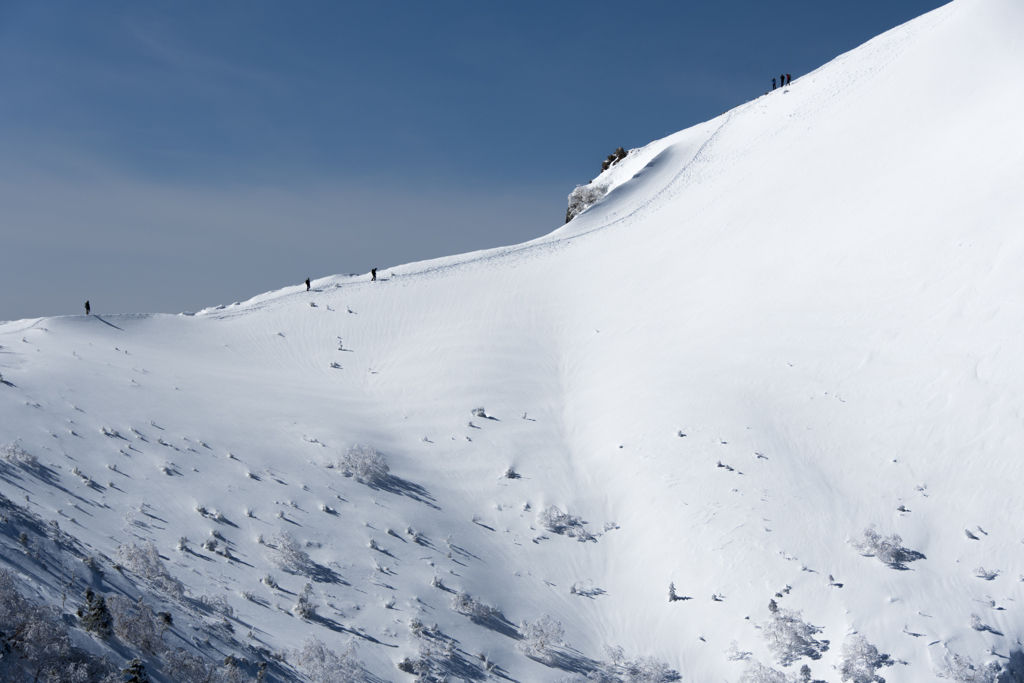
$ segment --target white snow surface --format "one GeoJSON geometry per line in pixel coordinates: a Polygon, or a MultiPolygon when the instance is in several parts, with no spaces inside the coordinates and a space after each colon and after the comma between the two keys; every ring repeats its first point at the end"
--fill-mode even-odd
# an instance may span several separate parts
{"type": "MultiPolygon", "coordinates": [[[[367,670],[383,680],[413,680],[394,665],[417,650],[408,622],[416,618],[457,640],[462,662],[448,680],[484,680],[481,652],[512,681],[551,681],[587,672],[607,644],[664,661],[687,681],[737,681],[749,662],[726,658],[730,643],[780,671],[762,635],[770,598],[820,628],[831,646],[819,660],[802,659],[816,678],[839,682],[840,643],[855,632],[900,662],[879,672],[889,681],[929,681],[953,654],[1004,664],[1020,658],[1024,633],[1024,297],[1024,4],[1018,0],[957,0],[856,48],[788,86],[638,150],[603,175],[615,189],[568,225],[527,244],[378,270],[378,276],[334,276],[190,315],[112,315],[74,316],[0,323],[0,444],[17,440],[41,467],[2,464],[0,494],[74,536],[110,568],[119,543],[152,541],[192,596],[224,594],[235,611],[235,636],[208,657],[288,651],[312,633],[339,652],[352,639],[367,670]],[[563,624],[564,644],[553,661],[529,658],[517,648],[516,625],[546,613],[563,624]],[[334,466],[352,445],[369,445],[384,454],[391,473],[381,486],[363,485],[334,466]],[[896,570],[853,548],[869,524],[924,556],[896,570]],[[275,568],[270,542],[278,531],[289,531],[318,565],[311,579],[275,568]],[[594,540],[583,541],[543,529],[537,515],[550,504],[583,519],[594,540]],[[504,616],[481,625],[449,608],[461,589],[504,616]],[[320,619],[303,620],[288,611],[308,580],[320,619]],[[234,561],[201,548],[212,529],[227,539],[234,561]],[[688,600],[667,601],[669,582],[688,600]],[[272,572],[283,591],[259,582],[272,572]],[[184,534],[193,553],[174,549],[184,534]],[[988,629],[972,629],[972,612],[988,629]]],[[[55,576],[25,555],[10,524],[0,536],[0,565],[16,569],[43,599],[60,604],[55,576]]],[[[128,573],[137,590],[176,614],[175,631],[184,643],[210,620],[193,604],[164,598],[128,573]]]]}

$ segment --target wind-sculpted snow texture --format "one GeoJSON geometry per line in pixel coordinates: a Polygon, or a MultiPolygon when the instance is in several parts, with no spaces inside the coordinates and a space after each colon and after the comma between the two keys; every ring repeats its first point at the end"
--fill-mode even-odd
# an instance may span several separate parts
{"type": "Polygon", "coordinates": [[[334,276],[191,315],[109,315],[17,321],[0,326],[0,486],[0,565],[17,577],[24,595],[62,608],[76,644],[122,667],[138,656],[152,677],[216,665],[220,677],[275,680],[675,680],[936,680],[990,680],[1020,663],[1024,621],[1024,361],[1018,347],[1024,320],[1024,132],[1024,5],[1017,0],[956,0],[765,96],[632,153],[598,179],[610,192],[561,229],[528,244],[379,270],[377,276],[334,276]],[[75,617],[88,586],[160,642],[87,633],[75,617]]]}

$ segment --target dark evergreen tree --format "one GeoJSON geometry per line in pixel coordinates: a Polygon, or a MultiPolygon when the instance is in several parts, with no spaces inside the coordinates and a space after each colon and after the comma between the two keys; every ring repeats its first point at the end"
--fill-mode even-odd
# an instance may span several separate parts
{"type": "Polygon", "coordinates": [[[83,626],[86,630],[102,637],[108,637],[111,633],[112,619],[103,596],[97,595],[88,587],[85,594],[86,605],[78,610],[83,626]]]}
{"type": "Polygon", "coordinates": [[[126,667],[121,672],[125,683],[149,683],[149,679],[144,667],[140,659],[136,658],[127,663],[126,667]]]}

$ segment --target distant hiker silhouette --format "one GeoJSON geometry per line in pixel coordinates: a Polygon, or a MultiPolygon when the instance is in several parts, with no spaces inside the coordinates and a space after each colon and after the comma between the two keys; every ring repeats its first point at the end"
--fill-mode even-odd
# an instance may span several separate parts
{"type": "Polygon", "coordinates": [[[311,286],[310,279],[308,278],[305,279],[306,291],[309,291],[311,286]]]}
{"type": "Polygon", "coordinates": [[[86,315],[90,315],[90,304],[88,300],[87,300],[84,305],[85,307],[86,315]]]}
{"type": "Polygon", "coordinates": [[[376,281],[377,277],[376,278],[376,273],[377,269],[375,268],[374,267],[371,271],[372,278],[371,281],[376,281]]]}
{"type": "Polygon", "coordinates": [[[786,76],[786,83],[787,87],[790,83],[791,81],[791,75],[787,73],[786,76]]]}
{"type": "Polygon", "coordinates": [[[772,80],[772,90],[774,91],[776,88],[776,80],[774,77],[772,80]]]}
{"type": "Polygon", "coordinates": [[[781,74],[780,77],[779,82],[781,88],[785,85],[785,74],[781,74]]]}

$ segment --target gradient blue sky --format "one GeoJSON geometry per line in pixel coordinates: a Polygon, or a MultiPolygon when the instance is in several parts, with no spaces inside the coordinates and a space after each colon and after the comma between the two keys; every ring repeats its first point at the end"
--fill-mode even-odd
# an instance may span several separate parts
{"type": "Polygon", "coordinates": [[[635,147],[712,117],[769,89],[772,76],[786,70],[795,78],[888,29],[945,3],[937,0],[638,2],[563,0],[507,2],[289,2],[0,1],[0,320],[77,313],[88,297],[96,312],[179,312],[239,300],[310,277],[352,272],[529,240],[563,224],[567,193],[596,176],[601,160],[617,146],[635,147]]]}

